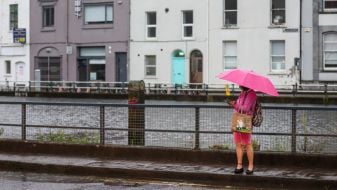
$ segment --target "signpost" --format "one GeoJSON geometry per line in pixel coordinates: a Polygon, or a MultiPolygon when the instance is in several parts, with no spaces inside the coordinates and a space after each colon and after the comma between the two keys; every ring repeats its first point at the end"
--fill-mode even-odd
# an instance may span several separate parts
{"type": "Polygon", "coordinates": [[[14,43],[18,43],[25,44],[26,42],[26,29],[24,28],[14,28],[13,31],[13,41],[14,43]]]}

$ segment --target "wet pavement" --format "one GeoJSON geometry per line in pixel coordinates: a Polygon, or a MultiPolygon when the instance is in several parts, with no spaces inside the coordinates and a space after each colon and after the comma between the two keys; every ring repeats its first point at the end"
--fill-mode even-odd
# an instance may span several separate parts
{"type": "MultiPolygon", "coordinates": [[[[35,172],[78,175],[109,177],[115,177],[131,179],[148,180],[162,180],[175,181],[175,183],[167,184],[149,184],[149,182],[139,183],[131,183],[126,183],[112,180],[109,184],[108,182],[86,177],[78,178],[67,178],[33,177],[37,175],[27,175],[19,174],[24,177],[1,175],[0,179],[4,180],[2,184],[8,184],[15,187],[19,185],[17,189],[44,189],[46,184],[38,182],[44,179],[48,183],[52,184],[56,183],[59,189],[114,189],[110,187],[118,189],[150,189],[214,189],[216,187],[201,187],[190,185],[184,188],[179,182],[184,182],[214,185],[220,185],[221,188],[236,186],[235,181],[241,180],[243,184],[253,188],[265,188],[288,187],[285,189],[291,189],[293,184],[303,186],[308,185],[308,189],[312,184],[326,189],[337,189],[337,168],[325,169],[286,167],[288,168],[256,166],[253,176],[244,174],[240,175],[233,174],[233,167],[228,165],[206,165],[182,163],[172,163],[145,161],[105,160],[89,157],[71,157],[48,155],[44,155],[10,154],[0,153],[0,166],[1,170],[16,170],[30,172],[35,172]],[[21,188],[26,185],[35,187],[33,188],[21,188]],[[275,187],[269,185],[274,183],[275,187]],[[18,182],[13,182],[13,178],[18,182]],[[137,186],[133,188],[132,184],[137,186]],[[261,184],[263,181],[266,185],[261,184]]],[[[48,190],[53,190],[49,187],[48,190]]]]}
{"type": "MultiPolygon", "coordinates": [[[[218,190],[222,189],[229,190],[253,190],[256,188],[246,187],[220,186],[213,186],[197,184],[187,183],[168,182],[160,181],[148,181],[134,180],[111,178],[102,178],[90,176],[88,177],[76,176],[58,175],[42,173],[16,172],[12,172],[4,171],[0,173],[0,179],[1,189],[10,190],[81,190],[218,190]]],[[[264,188],[259,188],[259,190],[268,190],[270,189],[264,188]]]]}

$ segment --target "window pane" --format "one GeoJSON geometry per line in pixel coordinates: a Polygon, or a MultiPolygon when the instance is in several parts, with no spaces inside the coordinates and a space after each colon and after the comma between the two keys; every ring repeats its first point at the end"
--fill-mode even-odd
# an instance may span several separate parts
{"type": "Polygon", "coordinates": [[[44,7],[43,10],[43,26],[45,27],[49,27],[54,25],[54,8],[52,7],[44,7]]]}
{"type": "Polygon", "coordinates": [[[325,8],[330,9],[337,9],[337,1],[325,1],[325,8]]]}
{"type": "Polygon", "coordinates": [[[107,17],[106,15],[107,19],[106,17],[107,20],[106,21],[110,23],[113,21],[113,6],[111,5],[107,5],[106,10],[107,12],[106,13],[107,17]]]}
{"type": "Polygon", "coordinates": [[[236,10],[237,8],[237,0],[225,0],[225,10],[236,10]]]}
{"type": "Polygon", "coordinates": [[[335,50],[337,51],[337,41],[334,43],[326,43],[325,42],[324,47],[325,52],[326,50],[330,51],[335,50]]]}
{"type": "Polygon", "coordinates": [[[285,0],[272,0],[272,9],[284,9],[285,7],[285,0]]]}
{"type": "Polygon", "coordinates": [[[324,41],[332,41],[337,42],[337,33],[327,33],[329,34],[324,34],[324,41]]]}
{"type": "Polygon", "coordinates": [[[154,56],[145,56],[145,68],[146,66],[145,70],[147,71],[145,71],[147,76],[155,76],[156,74],[156,57],[154,56]]]}
{"type": "Polygon", "coordinates": [[[156,37],[156,27],[148,27],[148,37],[156,37]]]}
{"type": "Polygon", "coordinates": [[[10,14],[9,18],[10,16],[9,20],[10,30],[12,30],[14,28],[18,28],[18,4],[13,4],[9,6],[10,10],[10,14]]]}
{"type": "Polygon", "coordinates": [[[191,26],[185,26],[184,29],[184,37],[192,37],[193,35],[193,27],[191,26]]]}
{"type": "Polygon", "coordinates": [[[236,65],[237,61],[237,58],[235,57],[227,57],[229,56],[225,57],[225,68],[228,69],[232,69],[237,67],[237,63],[236,65]]]}
{"type": "Polygon", "coordinates": [[[236,42],[225,42],[224,45],[224,50],[225,56],[236,56],[237,54],[237,46],[236,42]]]}
{"type": "Polygon", "coordinates": [[[193,11],[184,11],[183,18],[184,16],[183,21],[183,23],[186,24],[193,24],[193,11]]]}
{"type": "Polygon", "coordinates": [[[156,25],[156,13],[154,12],[150,12],[148,13],[147,14],[147,24],[150,25],[156,25]]]}
{"type": "Polygon", "coordinates": [[[105,56],[105,47],[82,47],[84,48],[80,48],[80,56],[105,56]]]}
{"type": "Polygon", "coordinates": [[[272,70],[284,70],[285,68],[285,64],[282,62],[273,62],[272,65],[272,70]]]}
{"type": "Polygon", "coordinates": [[[272,42],[272,55],[285,55],[285,43],[282,41],[278,42],[272,42]]]}
{"type": "Polygon", "coordinates": [[[236,25],[237,23],[237,12],[235,11],[231,12],[226,12],[225,15],[225,25],[236,25]]]}
{"type": "Polygon", "coordinates": [[[326,52],[325,55],[325,60],[337,60],[337,51],[335,52],[326,52]]]}
{"type": "Polygon", "coordinates": [[[325,61],[325,67],[328,67],[333,68],[331,67],[337,68],[337,60],[334,60],[330,61],[325,61]]]}
{"type": "Polygon", "coordinates": [[[93,81],[98,80],[105,81],[105,64],[90,64],[89,67],[89,80],[95,80],[93,81]]]}
{"type": "Polygon", "coordinates": [[[105,22],[105,6],[103,5],[98,6],[98,5],[96,6],[85,6],[85,23],[100,23],[105,22]]]}
{"type": "Polygon", "coordinates": [[[272,23],[274,24],[278,24],[285,23],[285,10],[273,10],[272,13],[272,23]]]}

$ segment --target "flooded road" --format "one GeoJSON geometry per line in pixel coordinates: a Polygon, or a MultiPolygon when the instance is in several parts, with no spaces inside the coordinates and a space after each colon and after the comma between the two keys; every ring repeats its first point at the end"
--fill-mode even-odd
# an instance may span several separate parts
{"type": "MultiPolygon", "coordinates": [[[[229,190],[234,189],[239,190],[248,189],[250,188],[241,187],[241,188],[226,186],[228,187],[215,187],[202,185],[182,183],[151,181],[141,181],[121,179],[91,177],[68,176],[62,175],[39,174],[35,173],[15,172],[5,172],[1,171],[0,174],[0,183],[1,185],[0,189],[7,190],[215,190],[224,189],[229,190]]],[[[267,190],[265,189],[258,188],[261,190],[267,190]]]]}

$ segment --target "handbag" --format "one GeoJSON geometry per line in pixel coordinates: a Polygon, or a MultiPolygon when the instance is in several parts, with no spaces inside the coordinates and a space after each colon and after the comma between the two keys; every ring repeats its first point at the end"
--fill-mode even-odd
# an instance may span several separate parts
{"type": "Polygon", "coordinates": [[[252,133],[252,115],[243,114],[243,113],[234,112],[232,116],[231,125],[232,132],[233,131],[243,133],[252,133]]]}

